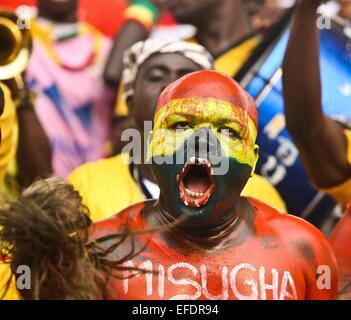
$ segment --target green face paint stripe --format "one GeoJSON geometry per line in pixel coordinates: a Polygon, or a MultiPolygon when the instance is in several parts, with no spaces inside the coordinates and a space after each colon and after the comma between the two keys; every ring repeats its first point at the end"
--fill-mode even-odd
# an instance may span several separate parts
{"type": "Polygon", "coordinates": [[[148,149],[148,160],[153,155],[169,155],[174,153],[184,142],[187,139],[198,130],[205,126],[210,126],[228,157],[233,157],[241,163],[247,163],[254,167],[257,160],[257,147],[255,143],[257,132],[256,128],[252,120],[247,115],[243,109],[236,109],[226,102],[218,101],[211,99],[179,99],[170,101],[167,107],[161,108],[155,116],[155,124],[150,145],[148,149]],[[242,131],[239,135],[242,139],[234,139],[224,136],[218,132],[219,126],[224,123],[230,128],[235,128],[240,127],[242,131]],[[176,131],[169,128],[178,121],[182,122],[185,120],[193,124],[194,128],[183,131],[176,131]],[[190,120],[194,121],[195,116],[201,118],[202,111],[206,114],[206,118],[202,116],[202,120],[195,123],[190,120]],[[246,121],[247,125],[242,125],[243,121],[246,121]],[[222,112],[217,112],[219,108],[222,112]],[[218,118],[218,113],[222,114],[218,118]],[[192,114],[189,114],[191,110],[192,114]]]}
{"type": "MultiPolygon", "coordinates": [[[[244,186],[252,168],[248,165],[239,163],[234,159],[229,159],[229,169],[228,174],[225,175],[215,176],[215,181],[218,188],[211,196],[208,202],[200,209],[185,206],[185,205],[181,200],[179,194],[179,189],[176,177],[181,171],[184,165],[180,164],[175,165],[171,164],[175,155],[163,157],[153,157],[153,171],[158,173],[158,178],[162,180],[160,184],[169,184],[169,193],[176,195],[175,203],[178,209],[179,215],[184,213],[188,214],[190,218],[196,219],[200,219],[211,214],[216,205],[220,205],[221,202],[231,196],[231,193],[235,187],[240,189],[244,186]],[[163,162],[163,164],[155,164],[163,162]]],[[[162,196],[162,189],[161,191],[161,198],[162,196]]]]}

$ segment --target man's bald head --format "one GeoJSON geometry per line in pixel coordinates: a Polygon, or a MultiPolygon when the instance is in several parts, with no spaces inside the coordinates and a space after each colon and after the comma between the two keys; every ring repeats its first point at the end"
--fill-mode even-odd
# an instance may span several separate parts
{"type": "Polygon", "coordinates": [[[200,99],[214,99],[218,101],[224,101],[230,104],[234,108],[239,108],[244,110],[252,120],[257,130],[258,127],[258,115],[256,105],[252,98],[236,81],[226,75],[215,71],[207,70],[203,70],[185,76],[172,84],[165,89],[159,98],[156,110],[156,113],[163,107],[167,105],[170,101],[174,100],[191,98],[200,99]]]}

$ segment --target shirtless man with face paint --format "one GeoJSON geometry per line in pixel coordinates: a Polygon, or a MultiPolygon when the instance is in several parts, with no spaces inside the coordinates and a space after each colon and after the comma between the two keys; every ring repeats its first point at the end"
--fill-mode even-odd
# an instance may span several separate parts
{"type": "Polygon", "coordinates": [[[233,79],[214,71],[199,71],[183,77],[165,89],[159,99],[154,120],[154,126],[149,143],[149,156],[153,173],[161,191],[159,200],[151,200],[129,207],[117,215],[94,224],[92,239],[108,236],[124,229],[126,223],[133,232],[156,228],[157,232],[136,234],[133,241],[125,241],[112,255],[116,258],[123,257],[134,248],[135,252],[141,251],[137,256],[126,262],[126,266],[134,267],[154,272],[140,273],[131,278],[132,271],[124,271],[125,281],[109,278],[106,299],[226,299],[234,300],[253,299],[332,299],[337,292],[337,273],[335,259],[327,240],[316,228],[299,218],[282,214],[257,200],[240,196],[241,191],[254,170],[258,155],[258,147],[255,143],[257,134],[257,113],[254,101],[233,79]],[[222,172],[223,167],[227,167],[227,172],[222,172]]]}

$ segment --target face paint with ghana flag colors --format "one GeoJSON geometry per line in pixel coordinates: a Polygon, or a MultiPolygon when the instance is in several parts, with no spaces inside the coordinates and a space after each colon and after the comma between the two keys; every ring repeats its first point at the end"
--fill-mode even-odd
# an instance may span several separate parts
{"type": "Polygon", "coordinates": [[[211,222],[225,220],[227,213],[235,208],[241,192],[250,176],[254,173],[255,167],[258,157],[258,147],[255,143],[257,135],[257,113],[256,106],[252,98],[233,79],[214,71],[200,71],[188,75],[175,82],[165,89],[159,99],[154,118],[154,127],[150,137],[148,152],[148,157],[152,164],[152,170],[161,191],[160,198],[160,206],[173,217],[178,217],[186,212],[191,220],[211,222]]]}

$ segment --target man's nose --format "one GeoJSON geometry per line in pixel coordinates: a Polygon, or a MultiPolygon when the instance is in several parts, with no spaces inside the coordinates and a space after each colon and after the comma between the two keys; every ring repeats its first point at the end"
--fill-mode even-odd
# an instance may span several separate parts
{"type": "Polygon", "coordinates": [[[194,133],[191,143],[193,153],[194,152],[197,154],[205,154],[209,153],[213,154],[217,154],[219,149],[219,145],[216,137],[212,131],[210,127],[203,127],[194,133]]]}

